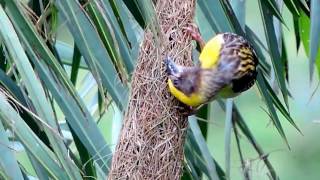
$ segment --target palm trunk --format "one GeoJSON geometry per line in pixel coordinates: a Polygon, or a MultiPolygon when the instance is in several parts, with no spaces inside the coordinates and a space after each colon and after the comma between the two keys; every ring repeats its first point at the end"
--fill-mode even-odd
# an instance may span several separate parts
{"type": "Polygon", "coordinates": [[[113,159],[109,179],[180,179],[182,174],[184,155],[183,151],[187,127],[188,126],[187,119],[177,108],[179,104],[168,92],[166,82],[167,78],[163,61],[166,56],[170,56],[176,58],[177,63],[185,65],[192,65],[191,54],[192,50],[191,39],[183,32],[182,27],[186,27],[193,20],[195,5],[195,0],[157,0],[156,5],[157,18],[161,31],[159,46],[155,44],[152,32],[150,30],[146,30],[143,43],[140,50],[137,66],[133,74],[130,100],[120,137],[113,159]]]}

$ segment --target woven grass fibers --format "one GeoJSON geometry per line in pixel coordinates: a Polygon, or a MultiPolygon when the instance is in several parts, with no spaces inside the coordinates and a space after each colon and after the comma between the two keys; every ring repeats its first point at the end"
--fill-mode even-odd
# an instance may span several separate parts
{"type": "Polygon", "coordinates": [[[144,40],[140,50],[137,65],[132,77],[130,99],[119,141],[113,159],[109,179],[180,179],[182,174],[184,154],[183,150],[187,126],[188,126],[187,119],[178,109],[181,104],[169,94],[167,84],[167,76],[165,72],[164,57],[169,56],[174,57],[176,62],[183,65],[192,65],[191,57],[192,47],[190,37],[184,33],[183,28],[188,26],[193,20],[195,5],[195,0],[158,0],[155,6],[156,8],[157,18],[161,31],[159,38],[161,43],[155,43],[153,33],[147,29],[144,35],[144,40]]]}

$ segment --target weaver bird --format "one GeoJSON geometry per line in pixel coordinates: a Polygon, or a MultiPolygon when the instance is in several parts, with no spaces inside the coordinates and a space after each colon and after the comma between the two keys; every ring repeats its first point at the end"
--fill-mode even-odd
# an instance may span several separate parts
{"type": "Polygon", "coordinates": [[[180,101],[188,106],[192,109],[196,109],[200,106],[209,102],[217,98],[229,98],[234,97],[253,86],[257,75],[257,71],[258,59],[253,49],[246,39],[238,35],[231,33],[224,33],[218,34],[206,43],[202,39],[198,29],[194,27],[192,28],[188,27],[186,29],[193,39],[197,41],[200,46],[201,52],[199,58],[200,64],[190,67],[181,66],[174,63],[173,58],[167,57],[165,61],[167,73],[169,77],[168,82],[169,89],[172,95],[176,97],[180,101]]]}

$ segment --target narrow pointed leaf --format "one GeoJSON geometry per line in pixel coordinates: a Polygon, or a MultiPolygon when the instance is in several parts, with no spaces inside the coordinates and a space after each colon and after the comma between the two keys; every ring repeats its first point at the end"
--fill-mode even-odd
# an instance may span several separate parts
{"type": "Polygon", "coordinates": [[[299,0],[300,7],[305,14],[309,16],[307,17],[310,17],[310,8],[306,1],[307,0],[299,0]]]}
{"type": "Polygon", "coordinates": [[[10,56],[14,61],[24,84],[34,105],[35,109],[41,118],[52,128],[56,131],[54,132],[46,126],[44,126],[44,130],[48,136],[50,143],[63,167],[70,178],[80,178],[80,175],[75,166],[72,162],[68,155],[67,149],[64,144],[63,140],[55,134],[59,131],[55,121],[53,117],[53,112],[46,98],[45,93],[39,81],[36,76],[28,59],[20,43],[18,38],[12,25],[1,6],[0,7],[0,26],[5,28],[0,28],[0,35],[3,39],[5,43],[4,43],[8,51],[10,56]]]}
{"type": "MultiPolygon", "coordinates": [[[[27,97],[25,95],[18,85],[9,77],[1,70],[0,71],[0,83],[5,90],[9,93],[22,105],[26,107],[32,107],[29,102],[30,102],[30,99],[27,97]]],[[[43,129],[37,121],[37,120],[32,117],[26,110],[22,109],[21,110],[19,114],[33,131],[33,132],[37,132],[38,137],[46,144],[49,144],[48,138],[45,133],[42,129],[43,129]]]]}
{"type": "MultiPolygon", "coordinates": [[[[122,110],[125,103],[123,101],[127,95],[127,88],[122,84],[118,75],[97,33],[95,29],[84,12],[82,12],[81,6],[74,0],[57,0],[56,4],[59,10],[67,20],[67,25],[69,29],[72,33],[76,43],[80,46],[78,46],[81,53],[85,58],[87,62],[87,64],[91,64],[91,67],[99,76],[95,78],[101,78],[102,83],[104,87],[108,90],[113,99],[122,110]]],[[[99,79],[96,80],[100,81],[99,79]]]]}
{"type": "Polygon", "coordinates": [[[203,12],[205,16],[208,20],[211,26],[216,33],[221,32],[234,32],[233,27],[230,25],[229,20],[225,13],[220,1],[218,0],[198,0],[197,2],[200,8],[203,12]]]}
{"type": "Polygon", "coordinates": [[[225,165],[226,169],[225,171],[226,175],[226,179],[230,179],[230,172],[231,162],[230,158],[231,154],[231,142],[232,124],[232,116],[233,110],[232,112],[233,106],[233,99],[227,99],[226,102],[226,111],[225,128],[225,165]]]}
{"type": "Polygon", "coordinates": [[[293,15],[294,16],[300,16],[299,7],[297,6],[298,4],[297,0],[284,0],[284,4],[285,3],[287,7],[293,15]]]}
{"type": "MultiPolygon", "coordinates": [[[[16,1],[8,0],[1,0],[5,2],[6,7],[6,11],[17,31],[21,36],[24,35],[24,37],[27,41],[30,46],[38,53],[36,54],[47,63],[59,78],[60,81],[66,86],[68,90],[71,94],[76,100],[78,104],[82,109],[86,109],[84,104],[78,95],[67,74],[59,62],[54,56],[44,41],[41,37],[37,32],[35,28],[31,22],[21,9],[21,3],[17,3],[16,1]]],[[[85,110],[82,112],[86,112],[85,110]]]]}
{"type": "MultiPolygon", "coordinates": [[[[316,63],[317,54],[320,54],[319,51],[320,45],[320,22],[319,18],[320,10],[320,1],[318,0],[311,0],[311,16],[310,39],[310,48],[309,55],[310,59],[309,63],[310,75],[310,80],[312,80],[314,68],[315,61],[316,63]]],[[[318,66],[320,65],[320,59],[318,59],[317,67],[318,66]]],[[[320,69],[319,66],[318,69],[320,69]]]]}
{"type": "Polygon", "coordinates": [[[288,108],[288,91],[286,86],[285,77],[284,72],[283,74],[284,65],[280,59],[281,59],[280,53],[278,47],[278,45],[273,22],[273,18],[271,14],[268,11],[264,3],[263,4],[263,0],[259,0],[259,4],[260,10],[264,24],[264,28],[268,46],[270,51],[270,54],[274,71],[276,76],[277,81],[283,96],[285,103],[288,108]]]}
{"type": "MultiPolygon", "coordinates": [[[[202,175],[201,174],[200,172],[204,173],[207,177],[211,177],[210,176],[209,170],[206,164],[206,161],[200,150],[199,144],[195,138],[194,134],[190,131],[187,133],[187,137],[185,147],[185,151],[187,152],[185,155],[188,165],[191,164],[190,166],[192,166],[194,171],[192,174],[197,174],[197,176],[195,177],[199,178],[198,174],[202,175]]],[[[215,165],[216,169],[216,171],[220,180],[226,180],[225,174],[223,170],[215,160],[211,157],[211,158],[215,165]]]]}
{"type": "Polygon", "coordinates": [[[294,29],[295,36],[296,42],[296,48],[298,52],[300,46],[301,40],[299,29],[300,29],[299,24],[299,18],[295,17],[293,17],[294,29]]]}
{"type": "MultiPolygon", "coordinates": [[[[121,54],[120,53],[119,43],[116,38],[116,34],[122,34],[119,27],[117,30],[114,27],[110,17],[108,15],[110,14],[107,14],[106,5],[101,6],[100,3],[94,2],[96,3],[91,3],[86,6],[88,13],[93,21],[95,26],[104,45],[116,70],[119,74],[121,79],[127,79],[126,75],[126,71],[125,68],[123,64],[123,59],[121,54]]],[[[127,54],[128,52],[128,47],[129,46],[125,47],[127,54]]],[[[128,67],[130,66],[131,70],[131,72],[133,67],[131,63],[131,67],[129,64],[128,67]]],[[[112,12],[110,5],[108,6],[111,12],[112,12]]]]}
{"type": "Polygon", "coordinates": [[[204,138],[203,137],[200,129],[196,119],[194,116],[190,116],[192,117],[189,117],[189,124],[192,131],[194,135],[196,141],[199,145],[200,150],[207,164],[208,169],[209,173],[211,179],[215,180],[219,180],[218,174],[217,173],[215,164],[212,159],[206,143],[204,138]]]}
{"type": "Polygon", "coordinates": [[[265,78],[266,77],[261,76],[261,77],[263,81],[264,86],[265,84],[266,89],[265,89],[269,94],[268,96],[270,97],[273,103],[282,114],[290,123],[294,127],[301,133],[300,129],[298,127],[295,123],[294,121],[289,113],[282,104],[279,100],[269,84],[265,78]]]}
{"type": "Polygon", "coordinates": [[[240,24],[242,29],[244,30],[245,28],[245,26],[246,4],[247,1],[245,0],[231,0],[230,3],[235,14],[240,24]]]}
{"type": "Polygon", "coordinates": [[[6,75],[4,71],[0,70],[0,84],[8,91],[12,93],[10,94],[13,94],[15,98],[16,98],[21,102],[23,103],[21,104],[26,104],[25,99],[24,101],[24,96],[20,89],[13,80],[6,75]]]}
{"type": "Polygon", "coordinates": [[[234,124],[233,128],[236,141],[238,151],[241,163],[243,173],[244,177],[245,180],[250,180],[249,167],[248,169],[247,164],[244,159],[243,154],[241,147],[240,140],[240,135],[238,131],[236,126],[235,125],[235,121],[233,121],[233,126],[234,124]]]}
{"type": "Polygon", "coordinates": [[[123,0],[124,3],[130,11],[139,24],[143,29],[145,28],[147,24],[144,19],[141,11],[139,8],[138,4],[137,6],[137,1],[133,0],[123,0]]]}
{"type": "Polygon", "coordinates": [[[153,37],[155,38],[155,44],[159,45],[161,43],[160,40],[159,35],[161,35],[161,32],[157,17],[155,10],[154,5],[152,0],[134,0],[136,3],[139,9],[142,14],[142,18],[143,17],[146,24],[151,30],[154,35],[153,37]]]}
{"type": "MultiPolygon", "coordinates": [[[[16,158],[14,155],[14,149],[10,147],[10,143],[8,139],[8,137],[4,128],[1,121],[0,122],[0,155],[1,153],[0,160],[0,170],[2,175],[6,177],[4,178],[10,179],[23,180],[23,177],[16,158]]],[[[5,100],[5,98],[1,91],[0,94],[0,98],[5,100]]]]}
{"type": "MultiPolygon", "coordinates": [[[[55,46],[54,46],[61,60],[64,65],[70,65],[72,68],[73,64],[73,60],[75,53],[74,54],[75,50],[74,49],[75,47],[68,44],[62,41],[58,40],[56,40],[55,46]]],[[[85,62],[82,56],[80,59],[80,61],[79,68],[84,69],[88,69],[88,67],[85,62]]],[[[77,52],[81,57],[81,54],[79,50],[78,52],[77,52]]],[[[70,82],[72,82],[71,80],[70,82]]]]}
{"type": "Polygon", "coordinates": [[[72,59],[71,73],[70,78],[71,81],[75,86],[77,79],[80,66],[81,58],[81,54],[78,48],[76,47],[78,46],[74,46],[73,58],[72,59]]]}
{"type": "MultiPolygon", "coordinates": [[[[245,135],[256,151],[265,164],[269,171],[270,175],[273,179],[278,179],[278,177],[275,171],[268,158],[264,152],[261,147],[258,143],[248,127],[240,113],[237,107],[234,104],[233,109],[233,114],[232,118],[235,123],[236,121],[237,126],[239,126],[239,127],[244,135],[245,135]]],[[[221,107],[224,111],[226,111],[226,107],[224,103],[220,100],[218,102],[221,107]]]]}
{"type": "Polygon", "coordinates": [[[284,20],[279,9],[275,0],[268,0],[263,2],[266,3],[268,8],[272,13],[281,23],[285,24],[284,20]]]}
{"type": "MultiPolygon", "coordinates": [[[[133,18],[133,16],[132,14],[125,5],[123,1],[115,1],[117,7],[119,11],[120,18],[123,24],[128,40],[130,43],[131,50],[133,50],[136,46],[140,46],[137,44],[140,42],[138,42],[142,35],[142,29],[138,24],[137,20],[133,18]]],[[[131,58],[135,61],[137,60],[135,58],[131,58]]],[[[131,55],[134,57],[136,57],[132,55],[134,54],[131,55]]]]}
{"type": "Polygon", "coordinates": [[[261,48],[262,49],[268,53],[269,53],[269,51],[265,44],[262,41],[258,36],[251,28],[246,25],[245,30],[246,35],[250,37],[252,37],[252,39],[250,39],[250,43],[252,41],[256,42],[256,43],[260,48],[257,49],[260,49],[261,48]]]}
{"type": "Polygon", "coordinates": [[[220,1],[221,5],[222,8],[225,15],[228,20],[229,21],[227,21],[230,27],[229,32],[234,32],[240,35],[245,36],[244,29],[240,27],[242,27],[242,26],[239,21],[234,12],[229,1],[223,0],[224,1],[220,1]]]}
{"type": "Polygon", "coordinates": [[[197,161],[197,156],[196,156],[194,151],[192,151],[193,149],[191,143],[187,140],[189,140],[189,137],[186,141],[185,145],[185,149],[184,153],[186,161],[186,168],[190,173],[193,179],[200,179],[201,176],[198,173],[197,168],[201,169],[204,174],[209,175],[208,171],[203,162],[199,161],[197,161]],[[198,166],[195,166],[196,165],[198,166]]]}
{"type": "MultiPolygon", "coordinates": [[[[287,50],[284,46],[282,49],[281,58],[281,60],[284,65],[284,69],[283,72],[287,82],[289,83],[289,66],[288,61],[287,50]]],[[[288,96],[292,97],[291,96],[291,95],[288,89],[288,96]]],[[[282,37],[282,44],[284,44],[284,40],[282,37]]]]}
{"type": "MultiPolygon", "coordinates": [[[[111,152],[105,141],[94,120],[92,116],[85,116],[84,114],[74,100],[61,85],[56,83],[55,78],[49,71],[45,64],[41,64],[38,60],[34,59],[35,66],[41,77],[43,81],[52,94],[57,103],[60,107],[66,117],[69,124],[72,128],[77,136],[81,141],[91,155],[93,160],[99,165],[104,172],[109,172],[107,167],[110,163],[110,159],[106,158],[111,152]]],[[[32,58],[36,58],[35,56],[32,58]]]]}
{"type": "MultiPolygon", "coordinates": [[[[121,17],[116,17],[116,13],[111,13],[114,12],[110,7],[110,6],[114,5],[113,7],[115,7],[114,0],[110,0],[111,2],[110,4],[105,1],[107,0],[102,0],[106,3],[102,3],[103,7],[100,12],[106,16],[107,17],[103,19],[109,19],[111,26],[114,30],[114,36],[116,41],[119,45],[119,52],[118,52],[122,58],[122,62],[123,62],[126,68],[128,74],[132,73],[134,69],[135,59],[133,59],[130,51],[130,47],[127,36],[126,37],[125,29],[122,30],[123,23],[120,18],[121,17]]],[[[117,9],[121,10],[124,9],[120,7],[117,9]]],[[[130,31],[132,29],[130,28],[125,28],[130,31]]],[[[132,43],[136,43],[134,40],[132,43]]],[[[128,22],[128,17],[126,19],[128,22]]]]}
{"type": "MultiPolygon", "coordinates": [[[[205,119],[209,119],[208,114],[209,109],[209,105],[207,104],[203,106],[197,111],[196,117],[198,118],[205,119]]],[[[208,123],[203,121],[198,121],[199,126],[201,130],[201,132],[204,138],[206,139],[207,135],[208,127],[208,123]]]]}
{"type": "Polygon", "coordinates": [[[285,134],[279,119],[277,113],[275,109],[271,98],[269,93],[267,91],[267,85],[266,85],[264,80],[260,72],[257,77],[257,85],[262,96],[268,108],[269,114],[273,123],[277,129],[279,133],[289,148],[290,148],[285,134]]]}
{"type": "Polygon", "coordinates": [[[17,113],[8,103],[6,99],[1,94],[0,99],[0,119],[8,128],[15,129],[15,135],[29,152],[35,157],[38,162],[42,164],[50,175],[52,177],[56,179],[68,179],[66,172],[60,167],[54,154],[49,148],[45,146],[42,142],[32,131],[24,121],[17,113]]]}
{"type": "MultiPolygon", "coordinates": [[[[302,11],[301,16],[299,19],[299,24],[300,24],[299,28],[299,32],[301,37],[302,43],[306,53],[309,57],[310,58],[310,23],[310,18],[303,12],[302,11]]],[[[315,61],[318,72],[318,76],[320,77],[320,53],[317,53],[316,59],[315,61]]],[[[318,52],[320,52],[320,46],[318,49],[318,52]]],[[[311,63],[310,61],[309,63],[311,63]]]]}
{"type": "Polygon", "coordinates": [[[120,5],[116,3],[119,1],[113,0],[108,0],[108,3],[107,0],[103,0],[100,2],[104,2],[106,4],[110,3],[109,4],[112,9],[110,9],[110,13],[112,11],[114,15],[114,18],[111,19],[116,20],[116,22],[113,21],[113,23],[118,24],[119,28],[119,29],[122,33],[123,34],[126,41],[130,41],[129,40],[126,34],[125,26],[123,22],[123,18],[122,20],[121,15],[123,8],[122,6],[117,6],[120,5]]]}
{"type": "Polygon", "coordinates": [[[46,169],[40,164],[32,154],[32,153],[27,150],[26,151],[27,155],[36,173],[38,178],[42,180],[50,180],[49,177],[50,179],[49,173],[47,173],[46,169]]]}

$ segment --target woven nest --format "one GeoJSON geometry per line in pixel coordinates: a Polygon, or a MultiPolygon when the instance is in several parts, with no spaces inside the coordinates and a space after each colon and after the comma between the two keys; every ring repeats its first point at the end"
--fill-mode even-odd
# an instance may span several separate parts
{"type": "Polygon", "coordinates": [[[146,30],[143,43],[141,47],[136,69],[133,74],[132,81],[130,99],[121,134],[113,159],[109,179],[179,179],[182,174],[184,154],[183,150],[186,132],[188,124],[187,119],[178,108],[181,104],[173,97],[169,94],[167,84],[167,76],[165,72],[164,57],[169,56],[174,57],[178,64],[188,65],[192,64],[191,58],[192,48],[190,37],[185,34],[182,28],[188,26],[192,21],[194,14],[195,4],[195,0],[157,0],[156,7],[157,19],[161,29],[160,41],[160,45],[156,45],[151,30],[146,30]]]}

